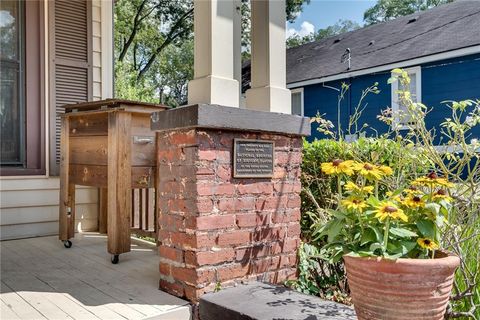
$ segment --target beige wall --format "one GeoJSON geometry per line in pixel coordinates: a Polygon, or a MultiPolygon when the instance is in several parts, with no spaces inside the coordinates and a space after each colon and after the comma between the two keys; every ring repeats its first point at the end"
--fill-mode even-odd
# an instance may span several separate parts
{"type": "MultiPolygon", "coordinates": [[[[0,240],[58,234],[59,177],[51,177],[47,176],[25,177],[0,177],[0,240]]],[[[112,2],[108,0],[93,0],[92,4],[93,62],[93,99],[98,100],[112,97],[113,87],[113,64],[112,45],[113,41],[112,26],[112,2]]],[[[98,191],[94,188],[78,186],[76,198],[77,203],[76,222],[77,230],[97,230],[98,198],[98,191]]],[[[47,18],[45,24],[46,34],[48,34],[48,18],[47,1],[45,1],[45,14],[47,18]]],[[[45,103],[48,107],[48,85],[46,87],[45,103]]],[[[45,74],[45,82],[49,84],[48,74],[45,74]]],[[[45,41],[48,45],[48,36],[45,41]]],[[[47,51],[44,56],[48,57],[47,51]]],[[[46,63],[48,67],[48,59],[46,63]]]]}

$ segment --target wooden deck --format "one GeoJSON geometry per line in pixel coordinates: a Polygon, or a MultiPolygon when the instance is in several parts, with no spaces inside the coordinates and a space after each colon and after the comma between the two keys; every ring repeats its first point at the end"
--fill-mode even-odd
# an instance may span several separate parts
{"type": "Polygon", "coordinates": [[[6,241],[0,242],[1,258],[1,268],[0,319],[160,319],[190,319],[190,308],[188,302],[158,290],[158,254],[155,246],[150,246],[138,241],[132,241],[132,252],[120,255],[120,263],[116,265],[111,264],[109,255],[106,250],[106,236],[95,233],[76,234],[72,248],[66,249],[56,236],[6,241]]]}

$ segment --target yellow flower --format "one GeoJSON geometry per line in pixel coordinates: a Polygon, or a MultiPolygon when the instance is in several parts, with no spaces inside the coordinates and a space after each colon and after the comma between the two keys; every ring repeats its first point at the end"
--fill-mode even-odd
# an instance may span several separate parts
{"type": "Polygon", "coordinates": [[[355,162],[352,160],[347,160],[345,161],[338,159],[335,160],[331,162],[321,163],[321,168],[324,173],[328,175],[335,175],[342,174],[342,173],[350,176],[354,174],[353,166],[355,162]]]}
{"type": "Polygon", "coordinates": [[[380,180],[384,174],[383,173],[379,168],[378,166],[368,163],[358,163],[355,165],[355,169],[357,172],[368,180],[380,180]]]}
{"type": "Polygon", "coordinates": [[[381,221],[385,220],[388,217],[394,219],[403,220],[401,221],[407,222],[408,218],[403,211],[403,210],[397,207],[396,204],[391,201],[383,201],[376,208],[376,210],[372,211],[376,213],[375,217],[379,219],[381,221]]]}
{"type": "Polygon", "coordinates": [[[386,176],[392,175],[393,173],[393,171],[391,167],[382,165],[377,168],[386,176]]]}
{"type": "Polygon", "coordinates": [[[347,209],[352,210],[354,210],[362,212],[367,206],[366,202],[363,199],[354,197],[349,197],[341,201],[342,205],[344,205],[347,209]]]}
{"type": "Polygon", "coordinates": [[[418,196],[423,195],[423,192],[416,187],[414,186],[410,186],[410,187],[404,190],[404,191],[407,195],[418,196]]]}
{"type": "Polygon", "coordinates": [[[352,192],[364,194],[370,194],[372,193],[374,188],[373,186],[369,186],[361,187],[351,181],[348,181],[344,186],[345,190],[352,192]]]}
{"type": "Polygon", "coordinates": [[[432,199],[435,201],[439,201],[444,200],[448,202],[449,202],[453,201],[452,197],[450,197],[447,193],[447,191],[443,189],[440,189],[434,193],[432,199]]]}
{"type": "Polygon", "coordinates": [[[403,204],[407,207],[413,209],[421,208],[425,207],[425,203],[420,196],[411,194],[402,201],[403,204]]]}
{"type": "Polygon", "coordinates": [[[447,179],[443,178],[439,178],[435,172],[430,172],[427,176],[418,178],[411,184],[416,185],[426,186],[430,187],[437,186],[449,188],[453,187],[453,183],[449,182],[447,179]]]}
{"type": "Polygon", "coordinates": [[[436,243],[432,240],[428,238],[419,238],[418,237],[417,242],[422,248],[430,250],[435,250],[439,248],[438,244],[436,243]]]}

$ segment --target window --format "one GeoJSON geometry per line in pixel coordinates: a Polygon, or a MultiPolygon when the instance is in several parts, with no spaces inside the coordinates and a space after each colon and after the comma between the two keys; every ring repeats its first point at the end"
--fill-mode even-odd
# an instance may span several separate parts
{"type": "Polygon", "coordinates": [[[0,70],[0,138],[0,162],[2,166],[25,166],[25,113],[23,93],[24,82],[23,33],[23,1],[2,1],[0,3],[0,70]]]}
{"type": "Polygon", "coordinates": [[[4,176],[31,175],[42,175],[46,173],[45,160],[45,136],[44,77],[45,73],[44,62],[44,37],[42,25],[44,25],[43,4],[38,1],[0,0],[0,175],[4,176]]]}
{"type": "Polygon", "coordinates": [[[291,113],[292,115],[296,115],[303,116],[304,114],[304,105],[303,88],[300,88],[296,89],[292,89],[291,92],[291,113]]]}
{"type": "MultiPolygon", "coordinates": [[[[399,100],[398,90],[405,90],[408,88],[399,88],[400,84],[397,82],[392,83],[392,110],[394,115],[394,119],[393,123],[397,128],[402,129],[406,129],[408,124],[410,123],[410,117],[406,106],[402,104],[399,100]]],[[[410,84],[408,90],[410,91],[413,102],[421,102],[421,67],[411,67],[413,68],[403,69],[408,72],[410,79],[410,84]]]]}

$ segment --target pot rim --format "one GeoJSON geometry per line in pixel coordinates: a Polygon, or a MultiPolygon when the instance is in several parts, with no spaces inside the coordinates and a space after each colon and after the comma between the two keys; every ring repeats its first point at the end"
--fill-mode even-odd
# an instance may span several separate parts
{"type": "Polygon", "coordinates": [[[422,259],[406,258],[390,259],[382,257],[365,257],[344,255],[343,258],[345,261],[346,259],[359,260],[377,262],[390,263],[403,264],[424,266],[429,265],[433,263],[437,264],[439,263],[446,264],[459,265],[460,259],[457,255],[452,252],[443,250],[437,250],[436,254],[442,255],[433,259],[422,259]]]}

